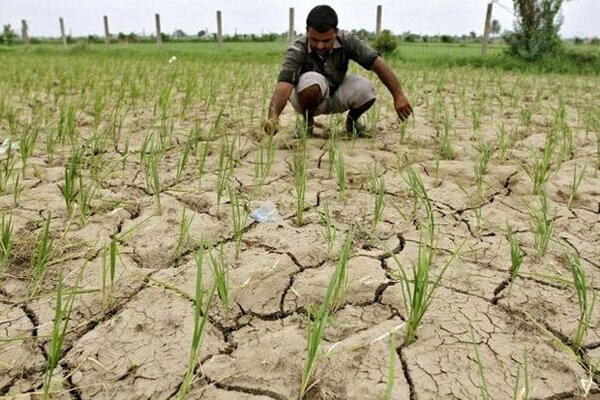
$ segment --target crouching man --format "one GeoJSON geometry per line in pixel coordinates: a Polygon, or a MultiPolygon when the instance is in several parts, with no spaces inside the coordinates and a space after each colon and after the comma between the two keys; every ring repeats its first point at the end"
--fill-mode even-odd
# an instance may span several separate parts
{"type": "Polygon", "coordinates": [[[361,76],[347,73],[349,61],[353,60],[366,69],[374,71],[382,82],[392,94],[395,109],[400,119],[405,120],[412,112],[412,107],[403,92],[400,84],[394,73],[385,63],[379,54],[366,43],[353,35],[337,28],[338,20],[336,12],[330,6],[322,5],[312,9],[308,15],[306,23],[307,29],[306,35],[302,35],[287,49],[285,59],[269,106],[268,117],[263,127],[267,134],[277,133],[279,117],[289,99],[294,109],[303,115],[310,136],[314,126],[314,117],[321,114],[341,113],[348,111],[346,122],[346,132],[360,136],[364,132],[364,127],[358,123],[359,118],[375,103],[376,95],[373,83],[361,76]]]}

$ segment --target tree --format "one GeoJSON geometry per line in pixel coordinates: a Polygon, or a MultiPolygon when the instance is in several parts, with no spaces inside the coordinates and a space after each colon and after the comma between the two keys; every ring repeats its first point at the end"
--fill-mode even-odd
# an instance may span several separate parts
{"type": "Polygon", "coordinates": [[[8,24],[3,26],[3,40],[4,44],[8,45],[12,44],[16,36],[16,35],[12,29],[10,24],[8,24]]]}
{"type": "Polygon", "coordinates": [[[498,35],[501,31],[501,25],[498,20],[494,19],[491,23],[491,31],[492,35],[498,35]]]}
{"type": "Polygon", "coordinates": [[[545,54],[557,53],[561,46],[561,41],[559,35],[559,31],[562,24],[562,18],[560,14],[560,8],[565,0],[513,0],[516,18],[514,32],[506,37],[509,46],[508,51],[512,54],[528,59],[535,59],[545,54]]]}
{"type": "Polygon", "coordinates": [[[378,37],[376,37],[374,41],[373,46],[376,50],[383,54],[392,53],[396,50],[397,46],[397,40],[395,36],[389,30],[385,29],[381,33],[378,37]]]}

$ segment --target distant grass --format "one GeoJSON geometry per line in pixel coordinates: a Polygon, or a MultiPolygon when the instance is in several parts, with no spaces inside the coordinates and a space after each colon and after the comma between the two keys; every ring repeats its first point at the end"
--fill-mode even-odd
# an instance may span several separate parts
{"type": "MultiPolygon", "coordinates": [[[[545,57],[534,62],[512,57],[504,53],[505,45],[496,43],[490,46],[487,57],[481,57],[480,43],[400,43],[397,50],[392,54],[383,57],[395,67],[406,69],[443,68],[480,68],[532,73],[557,73],[595,75],[600,75],[600,46],[584,45],[579,46],[565,45],[563,52],[558,55],[545,57]]],[[[182,42],[168,42],[163,44],[162,49],[151,43],[110,44],[112,45],[79,43],[71,44],[67,50],[57,44],[46,44],[32,45],[28,48],[21,46],[0,46],[0,58],[8,54],[32,56],[42,56],[55,55],[104,57],[108,59],[120,58],[133,59],[149,59],[164,58],[165,62],[173,55],[177,56],[179,61],[210,61],[215,62],[230,61],[271,64],[278,69],[288,43],[281,41],[274,42],[236,42],[226,43],[220,48],[213,42],[190,43],[182,42]]]]}

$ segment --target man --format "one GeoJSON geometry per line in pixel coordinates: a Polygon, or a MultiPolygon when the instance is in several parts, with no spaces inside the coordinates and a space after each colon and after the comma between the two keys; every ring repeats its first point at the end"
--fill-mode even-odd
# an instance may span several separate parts
{"type": "Polygon", "coordinates": [[[374,71],[382,82],[392,94],[395,109],[400,119],[405,120],[412,112],[412,107],[404,94],[397,78],[376,51],[371,48],[368,44],[345,31],[337,31],[338,20],[336,12],[330,6],[323,5],[312,8],[307,18],[307,34],[299,37],[288,49],[268,111],[268,117],[264,124],[264,131],[268,134],[275,134],[278,129],[278,119],[289,98],[294,109],[303,115],[308,128],[308,134],[312,133],[315,115],[348,112],[346,122],[346,131],[351,134],[362,135],[364,128],[357,120],[374,104],[376,97],[374,86],[370,81],[358,75],[346,74],[349,60],[353,60],[366,69],[374,71]]]}

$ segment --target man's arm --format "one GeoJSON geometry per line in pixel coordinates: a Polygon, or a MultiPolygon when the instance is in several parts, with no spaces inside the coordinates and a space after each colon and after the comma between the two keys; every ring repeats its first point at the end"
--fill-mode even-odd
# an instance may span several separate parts
{"type": "Polygon", "coordinates": [[[405,120],[413,111],[411,106],[403,91],[399,82],[395,74],[385,63],[381,57],[377,57],[370,69],[375,72],[383,83],[391,93],[394,100],[394,107],[400,119],[405,120]]]}
{"type": "Polygon", "coordinates": [[[269,106],[267,122],[265,120],[264,129],[265,133],[269,134],[273,134],[277,132],[278,124],[278,118],[285,107],[289,97],[291,95],[294,85],[290,83],[281,81],[277,83],[269,106]]]}

